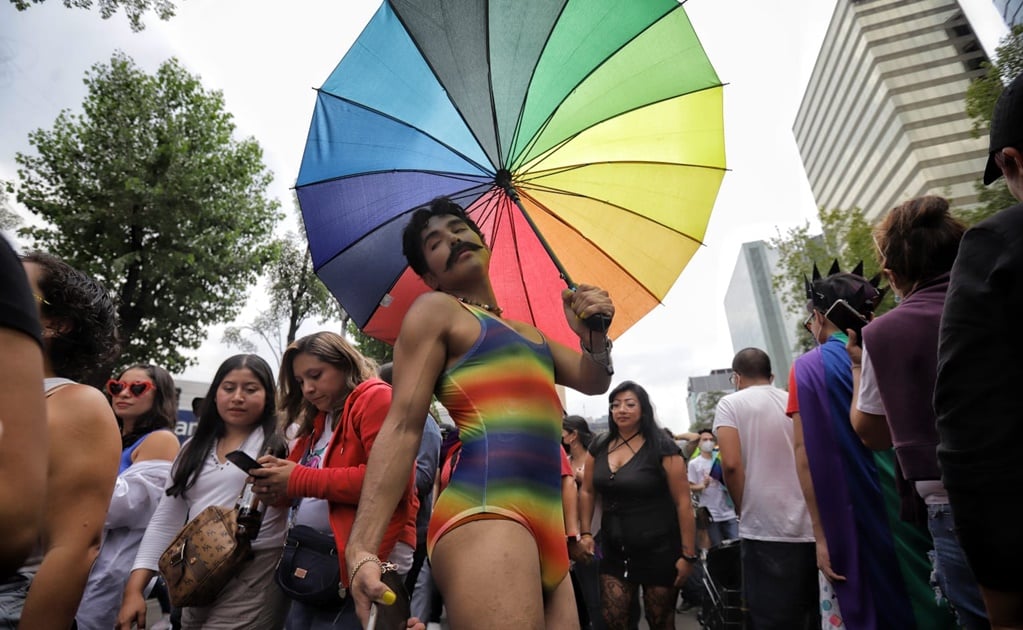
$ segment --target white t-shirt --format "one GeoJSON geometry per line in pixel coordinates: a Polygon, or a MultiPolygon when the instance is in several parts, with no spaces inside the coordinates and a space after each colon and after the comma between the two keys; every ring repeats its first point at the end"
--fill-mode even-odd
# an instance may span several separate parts
{"type": "Polygon", "coordinates": [[[745,476],[739,531],[740,538],[770,541],[809,542],[814,540],[811,522],[796,472],[792,422],[785,412],[789,394],[773,385],[756,385],[725,396],[719,402],[715,413],[714,428],[716,432],[722,427],[730,427],[738,430],[745,476]]]}
{"type": "MultiPolygon", "coordinates": [[[[295,518],[295,524],[307,526],[326,534],[332,534],[329,518],[329,504],[325,499],[306,497],[301,499],[295,518]]],[[[324,461],[323,456],[334,432],[333,414],[328,414],[322,434],[312,448],[309,459],[305,465],[311,468],[322,469],[324,461]]]]}
{"type": "Polygon", "coordinates": [[[877,415],[887,415],[880,394],[874,369],[865,345],[864,344],[862,351],[860,385],[857,403],[857,409],[862,412],[877,415]]]}
{"type": "MultiPolygon", "coordinates": [[[[699,500],[700,507],[707,507],[714,522],[730,521],[737,518],[736,514],[727,497],[724,485],[719,481],[713,478],[709,478],[707,487],[700,491],[699,500]]],[[[706,457],[701,452],[701,455],[688,461],[688,479],[690,483],[701,484],[705,478],[709,477],[714,461],[714,457],[706,457]]]]}

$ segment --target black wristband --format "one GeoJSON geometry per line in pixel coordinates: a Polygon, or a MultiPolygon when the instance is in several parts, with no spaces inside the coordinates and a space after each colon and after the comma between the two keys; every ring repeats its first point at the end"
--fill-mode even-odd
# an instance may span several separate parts
{"type": "Polygon", "coordinates": [[[699,561],[699,557],[695,555],[691,556],[689,556],[682,552],[681,557],[681,558],[692,564],[692,563],[696,563],[699,561]]]}

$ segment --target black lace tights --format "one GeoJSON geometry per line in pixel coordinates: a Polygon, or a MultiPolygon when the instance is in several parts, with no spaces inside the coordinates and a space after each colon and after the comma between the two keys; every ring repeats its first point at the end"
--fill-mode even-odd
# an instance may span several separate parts
{"type": "MultiPolygon", "coordinates": [[[[603,619],[608,630],[628,630],[630,605],[638,594],[639,586],[608,575],[601,575],[601,595],[603,619]]],[[[675,603],[678,596],[678,590],[670,587],[654,586],[643,586],[643,602],[646,619],[651,630],[674,630],[675,603]]]]}

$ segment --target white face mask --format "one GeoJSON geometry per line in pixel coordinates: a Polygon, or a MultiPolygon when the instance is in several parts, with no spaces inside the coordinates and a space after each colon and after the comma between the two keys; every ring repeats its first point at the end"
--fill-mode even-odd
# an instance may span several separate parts
{"type": "Polygon", "coordinates": [[[714,451],[714,442],[710,440],[706,440],[701,442],[700,447],[701,451],[708,453],[714,451]]]}

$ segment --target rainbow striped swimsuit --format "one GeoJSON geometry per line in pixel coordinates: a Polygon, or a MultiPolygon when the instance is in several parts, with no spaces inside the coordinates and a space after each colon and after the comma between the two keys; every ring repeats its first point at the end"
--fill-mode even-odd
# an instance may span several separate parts
{"type": "Polygon", "coordinates": [[[538,546],[544,591],[553,591],[566,576],[569,566],[562,507],[560,446],[562,409],[555,387],[553,358],[546,342],[534,343],[483,311],[464,305],[480,321],[481,333],[475,344],[458,363],[441,375],[435,393],[459,429],[462,451],[450,482],[437,500],[428,534],[428,550],[431,554],[437,541],[449,530],[471,521],[489,518],[505,518],[521,524],[531,533],[538,546]]]}

